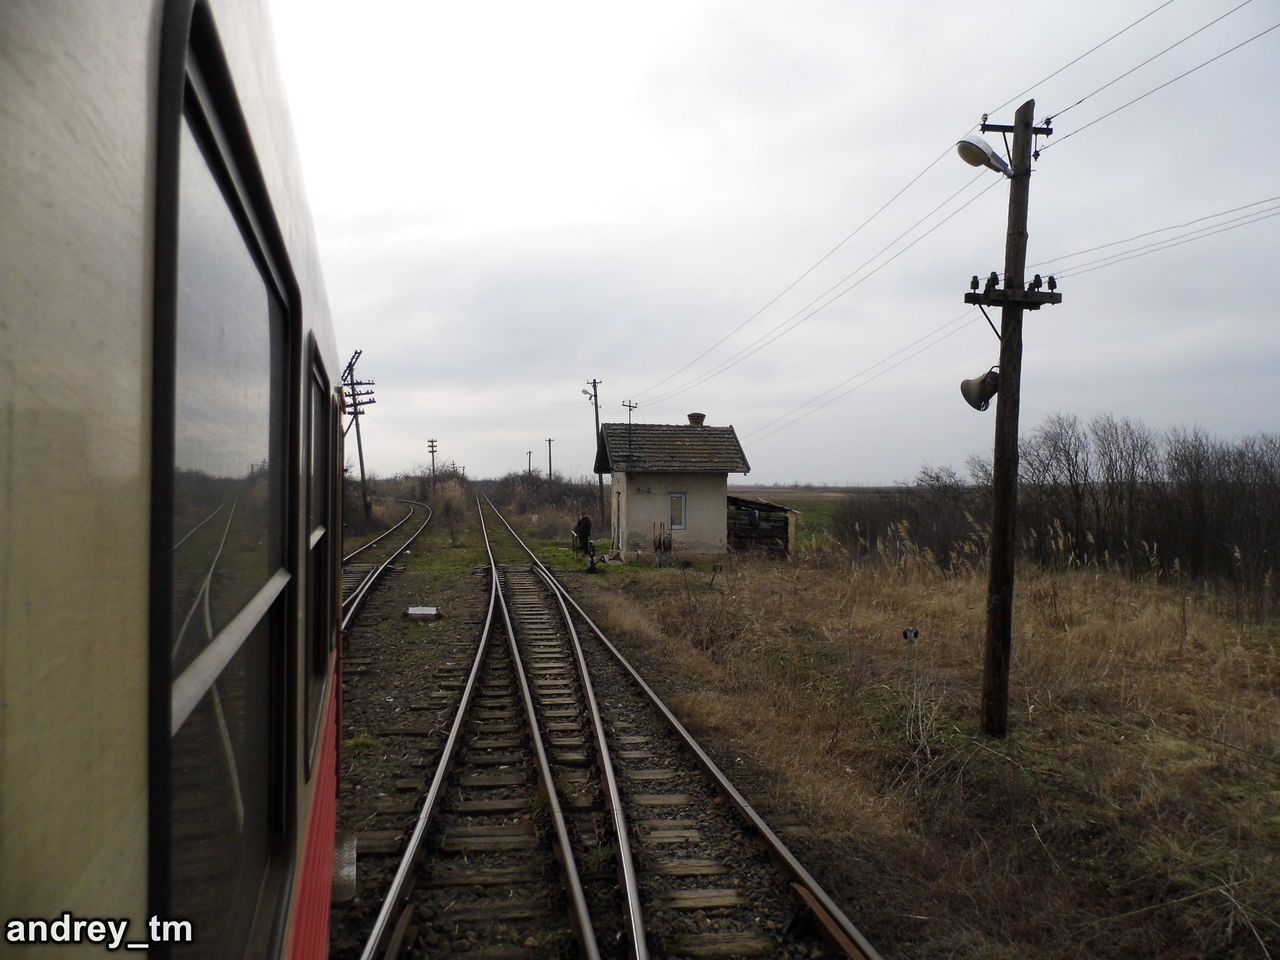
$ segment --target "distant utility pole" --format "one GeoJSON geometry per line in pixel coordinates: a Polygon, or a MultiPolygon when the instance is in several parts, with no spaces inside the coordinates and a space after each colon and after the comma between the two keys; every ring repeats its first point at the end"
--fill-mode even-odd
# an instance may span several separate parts
{"type": "Polygon", "coordinates": [[[354,423],[356,432],[361,481],[361,499],[366,518],[371,518],[371,502],[368,494],[359,417],[364,415],[363,407],[377,402],[373,397],[374,390],[360,388],[374,386],[374,381],[355,380],[354,369],[362,354],[362,350],[355,350],[341,376],[344,397],[351,419],[344,431],[344,436],[354,423]]]}
{"type": "Polygon", "coordinates": [[[532,471],[531,458],[532,452],[530,449],[527,453],[527,474],[532,476],[532,471]]]}
{"type": "Polygon", "coordinates": [[[431,482],[433,494],[436,487],[436,463],[437,441],[434,437],[428,440],[431,461],[431,482]]]}
{"type": "Polygon", "coordinates": [[[631,430],[632,412],[640,405],[630,401],[625,401],[622,405],[628,409],[627,455],[629,460],[631,454],[631,430]]]}
{"type": "Polygon", "coordinates": [[[552,465],[551,446],[553,442],[553,438],[548,438],[546,442],[548,446],[548,480],[551,480],[553,475],[552,470],[552,465]]]}
{"type": "MultiPolygon", "coordinates": [[[[594,408],[595,430],[595,443],[598,444],[600,431],[598,389],[601,381],[593,378],[589,383],[591,387],[591,396],[594,408]]],[[[602,528],[606,518],[603,484],[603,473],[598,471],[599,503],[599,521],[602,528]]]]}
{"type": "Polygon", "coordinates": [[[1034,127],[1034,99],[1018,108],[1013,125],[988,124],[984,115],[981,130],[1013,134],[1004,287],[998,290],[993,276],[984,291],[965,294],[965,303],[1001,307],[1000,354],[993,463],[993,517],[989,556],[989,579],[980,730],[990,736],[1005,737],[1008,731],[1009,669],[1011,656],[1020,389],[1022,349],[1022,320],[1024,310],[1061,302],[1061,295],[1051,291],[1040,293],[1038,274],[1032,290],[1025,290],[1024,278],[1033,136],[1052,134],[1051,127],[1034,127]]]}

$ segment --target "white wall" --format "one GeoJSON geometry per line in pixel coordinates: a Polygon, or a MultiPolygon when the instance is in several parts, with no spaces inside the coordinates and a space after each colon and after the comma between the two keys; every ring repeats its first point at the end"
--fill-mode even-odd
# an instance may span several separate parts
{"type": "Polygon", "coordinates": [[[678,558],[697,559],[723,555],[727,550],[727,473],[614,473],[614,510],[621,495],[622,516],[618,534],[618,543],[625,559],[651,554],[654,532],[658,525],[670,523],[670,498],[672,494],[684,494],[686,506],[686,529],[672,529],[673,551],[678,558]]]}

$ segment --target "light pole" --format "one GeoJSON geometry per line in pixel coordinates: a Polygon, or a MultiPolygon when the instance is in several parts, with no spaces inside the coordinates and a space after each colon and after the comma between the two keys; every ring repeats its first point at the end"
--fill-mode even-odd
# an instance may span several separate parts
{"type": "Polygon", "coordinates": [[[967,304],[1001,306],[1000,359],[998,378],[992,370],[978,382],[968,381],[961,387],[967,403],[984,410],[992,392],[998,394],[993,459],[993,515],[989,557],[989,574],[981,715],[982,733],[1003,738],[1008,732],[1008,688],[1011,653],[1018,454],[1017,446],[1022,346],[1022,318],[1024,310],[1061,302],[1061,294],[1024,289],[1027,238],[1027,225],[1033,136],[1052,134],[1050,126],[1034,127],[1034,100],[1029,100],[1017,110],[1013,125],[988,124],[983,116],[982,132],[1013,133],[1011,163],[1007,163],[979,137],[967,137],[956,145],[964,161],[996,170],[1011,179],[1003,289],[998,288],[998,275],[991,275],[984,290],[978,293],[975,276],[972,291],[963,297],[967,304]]]}
{"type": "MultiPolygon", "coordinates": [[[[598,445],[600,428],[599,422],[598,387],[601,382],[593,378],[590,382],[591,392],[583,389],[582,393],[588,396],[593,401],[595,422],[595,444],[598,445]]],[[[603,530],[603,522],[606,518],[605,513],[603,483],[603,476],[602,472],[597,472],[599,491],[599,521],[603,530]]]]}

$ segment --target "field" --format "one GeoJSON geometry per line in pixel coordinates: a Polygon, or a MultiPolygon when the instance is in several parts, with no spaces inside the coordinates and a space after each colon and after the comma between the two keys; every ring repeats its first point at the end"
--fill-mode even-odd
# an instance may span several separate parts
{"type": "Polygon", "coordinates": [[[834,492],[761,490],[756,494],[801,510],[805,558],[794,563],[730,562],[719,571],[612,567],[605,577],[576,578],[613,634],[727,768],[743,771],[763,806],[802,812],[822,839],[802,849],[884,955],[897,958],[1258,957],[1280,956],[1280,633],[1275,624],[1240,621],[1232,597],[1186,583],[1137,580],[1089,569],[1051,573],[1021,565],[1016,600],[1010,739],[992,740],[977,733],[986,572],[975,568],[945,575],[906,541],[856,566],[823,538],[840,496],[834,492]],[[919,629],[919,640],[904,641],[905,628],[919,629]]]}

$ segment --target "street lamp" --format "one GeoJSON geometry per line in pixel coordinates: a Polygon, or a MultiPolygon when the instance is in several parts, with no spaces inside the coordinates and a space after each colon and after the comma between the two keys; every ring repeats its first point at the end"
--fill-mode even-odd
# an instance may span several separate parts
{"type": "Polygon", "coordinates": [[[1012,178],[1013,174],[1009,165],[983,138],[976,135],[970,135],[957,142],[956,146],[959,156],[967,163],[973,166],[984,166],[1007,177],[1012,178]]]}
{"type": "Polygon", "coordinates": [[[1009,164],[979,136],[968,136],[957,143],[957,152],[967,163],[995,170],[1011,180],[1003,289],[999,287],[1000,276],[993,272],[981,292],[975,275],[963,301],[981,307],[998,305],[1002,309],[999,364],[981,377],[962,382],[961,393],[974,409],[985,410],[994,395],[997,399],[992,475],[993,515],[989,554],[989,575],[981,714],[982,733],[1003,738],[1008,732],[1008,687],[1012,640],[1012,619],[1018,453],[1017,444],[1022,346],[1022,312],[1061,302],[1061,295],[1052,290],[1042,293],[1037,282],[1029,291],[1024,284],[1033,136],[1053,134],[1050,126],[1034,127],[1034,99],[1018,108],[1013,125],[989,124],[985,115],[980,130],[1014,134],[1009,164]]]}

